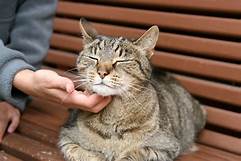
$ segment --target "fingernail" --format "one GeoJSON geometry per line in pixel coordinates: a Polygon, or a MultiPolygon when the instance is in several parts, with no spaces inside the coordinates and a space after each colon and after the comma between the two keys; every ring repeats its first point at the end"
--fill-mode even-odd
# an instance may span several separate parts
{"type": "Polygon", "coordinates": [[[69,84],[67,84],[66,87],[66,91],[69,93],[73,92],[72,86],[69,84]]]}
{"type": "Polygon", "coordinates": [[[8,133],[13,133],[13,130],[12,129],[8,129],[8,133]]]}

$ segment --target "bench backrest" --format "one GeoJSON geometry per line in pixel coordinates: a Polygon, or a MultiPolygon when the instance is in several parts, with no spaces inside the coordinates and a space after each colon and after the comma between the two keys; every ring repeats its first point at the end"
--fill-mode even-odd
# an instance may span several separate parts
{"type": "Polygon", "coordinates": [[[99,33],[112,36],[121,36],[129,38],[136,38],[141,35],[144,31],[154,24],[158,25],[161,32],[157,43],[155,55],[152,58],[152,64],[156,67],[172,72],[185,88],[205,106],[208,112],[208,123],[204,131],[199,138],[200,143],[208,145],[234,153],[241,154],[241,66],[241,4],[239,0],[224,1],[226,0],[212,1],[188,0],[175,0],[171,1],[167,0],[109,0],[103,1],[99,0],[83,1],[60,1],[57,10],[57,15],[54,20],[54,32],[51,41],[51,47],[45,60],[45,65],[60,72],[74,67],[76,58],[78,53],[82,48],[79,26],[78,24],[80,17],[84,17],[93,23],[99,33]]]}

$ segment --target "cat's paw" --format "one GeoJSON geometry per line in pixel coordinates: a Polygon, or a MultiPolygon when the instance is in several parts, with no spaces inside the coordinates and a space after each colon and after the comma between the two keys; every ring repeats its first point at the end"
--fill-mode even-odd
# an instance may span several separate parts
{"type": "Polygon", "coordinates": [[[87,161],[108,161],[104,158],[96,157],[90,157],[86,158],[74,158],[76,159],[72,158],[67,161],[84,161],[82,160],[87,161]]]}
{"type": "Polygon", "coordinates": [[[69,156],[64,158],[68,161],[107,161],[105,157],[103,156],[105,155],[92,154],[88,153],[88,154],[81,155],[78,153],[72,153],[71,157],[70,155],[67,155],[69,156]]]}

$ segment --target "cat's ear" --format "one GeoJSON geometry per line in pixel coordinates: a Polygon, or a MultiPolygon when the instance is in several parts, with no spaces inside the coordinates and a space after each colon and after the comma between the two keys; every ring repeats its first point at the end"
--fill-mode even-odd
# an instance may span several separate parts
{"type": "MultiPolygon", "coordinates": [[[[133,42],[133,44],[137,46],[141,49],[145,50],[149,50],[148,54],[154,53],[150,51],[153,49],[154,49],[155,46],[159,36],[159,30],[157,26],[153,26],[145,32],[140,38],[133,42]]],[[[148,59],[149,58],[153,55],[148,55],[148,59]]]]}
{"type": "Polygon", "coordinates": [[[88,44],[94,41],[97,35],[97,32],[93,27],[86,19],[82,18],[80,20],[80,27],[83,38],[83,40],[84,44],[88,44]]]}

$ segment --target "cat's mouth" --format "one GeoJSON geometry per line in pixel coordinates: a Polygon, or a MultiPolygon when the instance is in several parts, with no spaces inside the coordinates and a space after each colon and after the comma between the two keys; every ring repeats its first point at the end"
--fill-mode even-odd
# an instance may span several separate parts
{"type": "Polygon", "coordinates": [[[92,88],[94,92],[100,95],[105,96],[117,95],[119,94],[118,90],[106,84],[102,83],[97,83],[99,84],[93,84],[92,88]]]}
{"type": "Polygon", "coordinates": [[[110,88],[114,88],[113,87],[109,85],[102,82],[101,83],[93,84],[93,86],[106,86],[110,88]]]}

